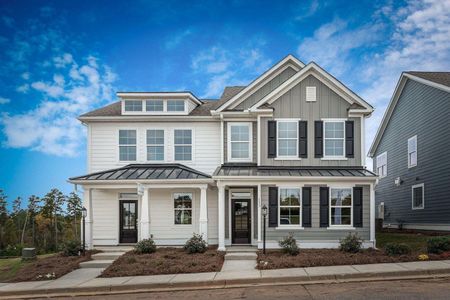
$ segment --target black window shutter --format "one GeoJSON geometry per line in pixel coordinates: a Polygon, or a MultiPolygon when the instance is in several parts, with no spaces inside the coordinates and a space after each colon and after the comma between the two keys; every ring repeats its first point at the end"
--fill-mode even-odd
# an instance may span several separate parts
{"type": "Polygon", "coordinates": [[[268,123],[268,158],[275,158],[276,156],[277,149],[276,148],[276,138],[277,125],[276,121],[269,120],[268,123]]]}
{"type": "Polygon", "coordinates": [[[307,158],[307,121],[299,121],[299,157],[302,158],[307,158]]]}
{"type": "Polygon", "coordinates": [[[354,187],[353,190],[353,226],[356,227],[363,227],[363,188],[361,187],[354,187]]]}
{"type": "Polygon", "coordinates": [[[345,124],[345,137],[346,157],[349,158],[353,158],[354,156],[354,121],[346,121],[345,124]]]}
{"type": "Polygon", "coordinates": [[[302,190],[302,226],[305,227],[311,227],[311,187],[303,187],[302,190]]]}
{"type": "Polygon", "coordinates": [[[323,122],[321,121],[315,121],[315,158],[319,158],[323,157],[323,122]]]}
{"type": "Polygon", "coordinates": [[[320,187],[320,227],[328,227],[329,225],[329,188],[327,187],[320,187]]]}
{"type": "Polygon", "coordinates": [[[278,225],[278,188],[276,187],[269,187],[269,227],[277,227],[278,225]]]}

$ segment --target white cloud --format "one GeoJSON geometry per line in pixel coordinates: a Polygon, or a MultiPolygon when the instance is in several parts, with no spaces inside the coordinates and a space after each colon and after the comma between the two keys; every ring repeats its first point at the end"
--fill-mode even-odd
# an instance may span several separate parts
{"type": "Polygon", "coordinates": [[[10,103],[10,99],[2,97],[0,97],[0,106],[2,104],[6,104],[10,103]]]}
{"type": "Polygon", "coordinates": [[[21,77],[25,80],[29,80],[31,75],[30,74],[29,72],[25,72],[21,74],[21,77]]]}
{"type": "Polygon", "coordinates": [[[59,56],[58,56],[53,59],[55,67],[59,68],[63,68],[67,66],[68,65],[73,63],[73,56],[69,53],[64,53],[63,55],[59,56]]]}
{"type": "Polygon", "coordinates": [[[26,83],[24,84],[23,84],[17,87],[16,90],[17,92],[25,94],[29,91],[30,87],[30,85],[26,83]]]}

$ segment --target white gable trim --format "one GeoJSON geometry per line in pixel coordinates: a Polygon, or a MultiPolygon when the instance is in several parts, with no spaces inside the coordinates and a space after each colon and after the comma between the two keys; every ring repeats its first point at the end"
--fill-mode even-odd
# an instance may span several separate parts
{"type": "Polygon", "coordinates": [[[236,95],[216,109],[214,112],[218,113],[231,106],[235,107],[244,100],[255,91],[255,89],[259,87],[265,83],[269,81],[278,75],[283,71],[289,67],[293,68],[297,72],[306,65],[292,55],[288,55],[282,60],[268,70],[250,84],[236,95]],[[281,68],[285,63],[285,67],[281,68]],[[278,70],[280,68],[282,69],[278,70]]]}
{"type": "Polygon", "coordinates": [[[440,89],[447,92],[450,92],[450,87],[444,85],[431,81],[406,73],[404,73],[403,76],[407,77],[410,79],[412,79],[418,82],[435,88],[440,89]]]}
{"type": "Polygon", "coordinates": [[[271,104],[288,91],[293,87],[310,75],[312,75],[326,85],[340,96],[351,104],[356,102],[362,106],[366,109],[367,113],[371,113],[373,109],[370,105],[357,95],[350,90],[324,70],[317,65],[313,61],[305,67],[300,71],[289,79],[258,102],[249,109],[251,111],[255,111],[262,105],[266,103],[271,104]]]}

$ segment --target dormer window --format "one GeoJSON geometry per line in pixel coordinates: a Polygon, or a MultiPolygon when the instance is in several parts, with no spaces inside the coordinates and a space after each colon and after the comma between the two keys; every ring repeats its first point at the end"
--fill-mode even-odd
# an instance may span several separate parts
{"type": "Polygon", "coordinates": [[[140,100],[125,100],[125,111],[130,112],[134,112],[138,111],[138,112],[142,111],[142,101],[140,100]]]}
{"type": "Polygon", "coordinates": [[[162,100],[147,100],[146,103],[146,111],[149,112],[163,112],[164,110],[164,101],[162,100]]]}
{"type": "Polygon", "coordinates": [[[183,100],[168,100],[167,103],[167,111],[170,112],[184,112],[185,110],[185,101],[183,100]]]}

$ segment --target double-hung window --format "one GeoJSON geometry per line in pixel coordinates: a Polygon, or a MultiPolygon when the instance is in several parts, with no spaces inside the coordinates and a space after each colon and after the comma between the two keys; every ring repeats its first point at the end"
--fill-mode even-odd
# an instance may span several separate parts
{"type": "Polygon", "coordinates": [[[164,130],[162,129],[150,129],[152,130],[147,130],[147,160],[150,161],[164,161],[164,130]]]}
{"type": "Polygon", "coordinates": [[[330,226],[352,226],[352,219],[353,221],[352,215],[353,211],[352,206],[352,188],[330,188],[330,226]]]}
{"type": "Polygon", "coordinates": [[[378,175],[382,178],[387,176],[387,152],[385,152],[377,156],[376,161],[376,170],[378,175]]]}
{"type": "Polygon", "coordinates": [[[413,167],[417,165],[417,136],[414,136],[408,139],[408,166],[409,168],[413,167]]]}
{"type": "Polygon", "coordinates": [[[140,100],[125,100],[124,102],[125,107],[124,107],[126,112],[131,112],[142,111],[142,101],[140,100]]]}
{"type": "Polygon", "coordinates": [[[149,112],[163,112],[164,108],[164,104],[163,100],[147,100],[146,103],[146,111],[149,112]]]}
{"type": "Polygon", "coordinates": [[[167,111],[170,112],[184,112],[185,110],[185,101],[183,100],[167,100],[167,111]]]}
{"type": "Polygon", "coordinates": [[[412,209],[424,209],[424,185],[423,183],[421,184],[413,185],[412,188],[412,209]]]}
{"type": "Polygon", "coordinates": [[[174,130],[174,160],[177,161],[191,161],[192,159],[192,130],[188,129],[178,129],[174,130]]]}
{"type": "Polygon", "coordinates": [[[122,161],[136,161],[136,130],[119,130],[119,160],[122,161]]]}
{"type": "Polygon", "coordinates": [[[330,158],[341,158],[345,157],[344,154],[345,135],[344,130],[345,126],[345,121],[324,121],[324,156],[330,158]]]}
{"type": "Polygon", "coordinates": [[[229,135],[228,148],[228,161],[252,161],[252,151],[251,147],[252,133],[251,131],[252,127],[251,123],[228,123],[228,131],[229,135]]]}
{"type": "Polygon", "coordinates": [[[179,225],[188,225],[192,224],[192,193],[174,193],[174,224],[179,225]]]}
{"type": "Polygon", "coordinates": [[[301,201],[300,194],[301,196],[300,188],[279,188],[279,226],[301,226],[301,201]]]}
{"type": "Polygon", "coordinates": [[[293,121],[277,121],[277,152],[278,150],[277,157],[281,158],[286,157],[293,157],[298,158],[298,120],[293,121]]]}

